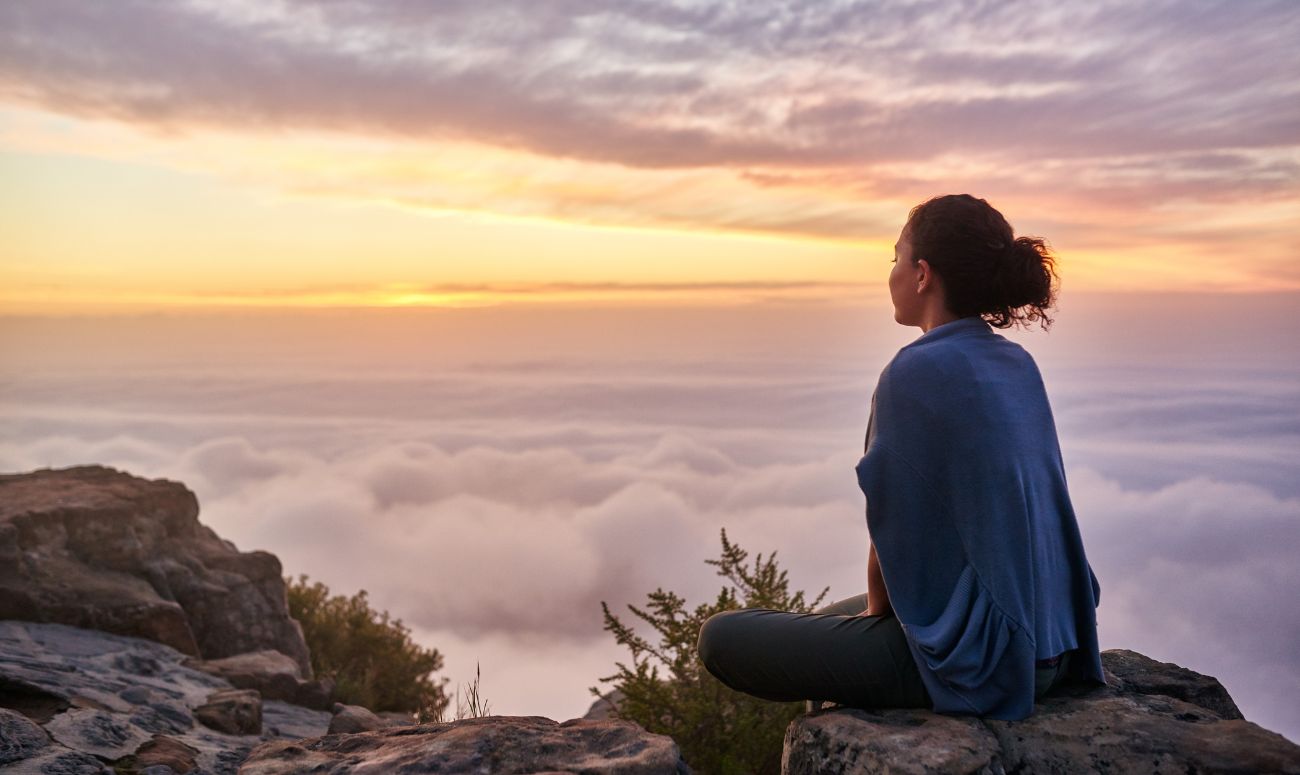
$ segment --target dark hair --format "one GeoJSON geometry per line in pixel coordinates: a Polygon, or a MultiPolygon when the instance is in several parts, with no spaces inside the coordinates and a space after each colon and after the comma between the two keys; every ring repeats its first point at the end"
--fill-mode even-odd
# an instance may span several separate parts
{"type": "Polygon", "coordinates": [[[993,327],[1005,328],[1038,320],[1042,329],[1047,330],[1053,321],[1045,312],[1054,305],[1060,282],[1055,270],[1055,259],[1043,239],[1025,236],[1014,237],[1012,227],[1001,214],[986,201],[966,194],[937,196],[911,209],[907,222],[912,249],[912,262],[926,259],[942,279],[948,310],[961,317],[980,314],[993,327]]]}

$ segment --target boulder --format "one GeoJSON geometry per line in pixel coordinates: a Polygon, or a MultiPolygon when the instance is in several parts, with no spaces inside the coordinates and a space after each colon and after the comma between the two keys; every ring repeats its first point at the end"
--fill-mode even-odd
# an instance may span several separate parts
{"type": "Polygon", "coordinates": [[[155,640],[186,654],[215,659],[271,648],[296,661],[302,678],[311,678],[310,658],[300,627],[289,615],[281,566],[276,556],[262,551],[241,552],[198,521],[199,506],[195,495],[179,482],[143,479],[104,466],[84,466],[0,476],[0,618],[59,623],[155,640]]]}
{"type": "Polygon", "coordinates": [[[378,730],[390,726],[389,722],[367,709],[361,706],[336,703],[334,707],[334,713],[328,728],[328,734],[347,734],[378,730]]]}
{"type": "Polygon", "coordinates": [[[1101,655],[1109,686],[1061,686],[1038,702],[1031,717],[1015,722],[937,714],[922,710],[867,710],[836,707],[800,716],[787,728],[782,765],[785,775],[820,773],[976,773],[991,775],[1008,772],[1081,773],[1085,772],[1214,773],[1300,773],[1300,746],[1243,719],[1231,697],[1216,679],[1127,650],[1110,650],[1101,655]]]}
{"type": "Polygon", "coordinates": [[[588,709],[582,718],[593,720],[602,720],[617,717],[617,710],[624,696],[620,689],[613,689],[606,693],[598,696],[588,709]]]}
{"type": "Polygon", "coordinates": [[[329,735],[309,740],[269,742],[254,749],[240,769],[240,775],[284,775],[312,771],[341,775],[354,772],[454,773],[517,773],[572,772],[639,775],[689,773],[676,745],[669,737],[649,733],[630,721],[574,719],[560,723],[547,718],[531,717],[483,717],[450,722],[398,727],[346,735],[329,735]]]}
{"type": "Polygon", "coordinates": [[[184,662],[186,666],[224,678],[237,688],[254,689],[265,699],[276,699],[320,710],[332,708],[333,680],[302,680],[300,665],[292,658],[271,648],[214,660],[189,659],[184,662]]]}
{"type": "Polygon", "coordinates": [[[1222,684],[1212,677],[1203,675],[1175,664],[1157,661],[1134,651],[1123,649],[1105,651],[1104,663],[1108,684],[1123,692],[1146,695],[1158,694],[1177,698],[1208,709],[1225,719],[1243,719],[1244,717],[1222,684]]]}
{"type": "Polygon", "coordinates": [[[223,689],[209,695],[206,702],[194,709],[194,718],[211,729],[233,735],[253,735],[260,734],[262,726],[262,702],[258,691],[249,689],[223,689]]]}
{"type": "Polygon", "coordinates": [[[115,762],[115,770],[123,775],[134,774],[168,772],[180,775],[194,771],[198,767],[197,760],[198,750],[173,737],[165,735],[155,735],[140,746],[133,755],[115,762]]]}
{"type": "Polygon", "coordinates": [[[36,723],[20,713],[4,708],[0,708],[0,766],[31,757],[50,744],[49,735],[36,723]]]}
{"type": "Polygon", "coordinates": [[[69,749],[91,754],[101,759],[110,760],[128,756],[151,737],[149,731],[140,725],[133,723],[128,715],[97,708],[77,707],[60,714],[44,725],[45,729],[55,741],[69,749]]]}
{"type": "Polygon", "coordinates": [[[234,689],[225,679],[184,666],[185,655],[158,642],[56,624],[0,620],[0,770],[18,772],[137,772],[162,773],[193,756],[196,770],[207,775],[233,775],[252,748],[265,740],[309,738],[326,734],[330,714],[275,700],[261,701],[261,735],[227,734],[195,721],[196,711],[215,692],[234,689]]]}

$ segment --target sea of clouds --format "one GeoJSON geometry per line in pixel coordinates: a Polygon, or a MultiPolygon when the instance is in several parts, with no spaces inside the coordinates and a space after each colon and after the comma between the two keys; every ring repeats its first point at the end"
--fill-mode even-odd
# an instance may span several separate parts
{"type": "MultiPolygon", "coordinates": [[[[198,493],[203,521],[241,548],[274,551],[288,575],[306,574],[347,595],[361,588],[447,658],[444,675],[463,685],[482,667],[482,690],[495,712],[569,718],[586,712],[591,687],[628,656],[602,628],[601,601],[622,612],[660,586],[696,604],[712,599],[721,583],[704,560],[718,555],[720,529],[751,553],[776,551],[795,588],[833,600],[864,591],[868,536],[853,468],[861,451],[871,389],[891,353],[921,332],[894,325],[887,310],[772,305],[751,307],[480,310],[7,319],[0,329],[0,471],[101,462],[144,476],[178,479],[198,493]]],[[[1300,614],[1294,603],[1300,535],[1300,365],[1294,297],[1081,297],[1064,302],[1052,332],[1004,332],[1036,355],[1051,397],[1080,528],[1103,593],[1098,615],[1102,648],[1129,648],[1220,677],[1249,719],[1299,740],[1300,614]]]]}

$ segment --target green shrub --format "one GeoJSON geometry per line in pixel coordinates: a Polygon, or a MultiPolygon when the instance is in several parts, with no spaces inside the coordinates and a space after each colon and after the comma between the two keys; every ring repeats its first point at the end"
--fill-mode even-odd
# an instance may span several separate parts
{"type": "MultiPolygon", "coordinates": [[[[804,703],[775,703],[731,690],[707,672],[697,655],[698,634],[705,620],[721,611],[757,607],[804,613],[817,609],[830,587],[808,604],[802,591],[791,594],[786,572],[777,568],[774,551],[768,560],[757,554],[751,569],[746,567],[747,552],[728,541],[724,528],[721,532],[722,553],[718,560],[704,560],[718,568],[718,574],[730,582],[712,603],[700,605],[688,612],[684,599],[660,588],[649,594],[645,610],[629,604],[629,610],[659,633],[659,644],[652,644],[620,621],[602,600],[605,630],[612,632],[618,643],[631,649],[632,667],[616,662],[618,672],[599,681],[613,684],[623,695],[613,712],[615,716],[637,722],[651,732],[672,736],[693,771],[714,775],[779,773],[784,732],[791,721],[804,710],[804,703]],[[667,675],[661,678],[660,667],[666,668],[667,675]]],[[[604,693],[592,686],[591,692],[599,697],[604,693]]]]}
{"type": "Polygon", "coordinates": [[[409,631],[399,619],[391,621],[387,612],[377,613],[370,608],[365,589],[350,597],[330,596],[328,587],[319,582],[309,585],[307,575],[300,575],[297,580],[286,578],[290,615],[300,623],[311,654],[312,667],[318,678],[332,678],[336,683],[335,697],[339,701],[363,706],[376,712],[391,711],[412,713],[419,722],[442,720],[450,701],[444,689],[447,679],[434,683],[430,673],[443,667],[443,657],[436,649],[425,650],[411,640],[409,631]]]}

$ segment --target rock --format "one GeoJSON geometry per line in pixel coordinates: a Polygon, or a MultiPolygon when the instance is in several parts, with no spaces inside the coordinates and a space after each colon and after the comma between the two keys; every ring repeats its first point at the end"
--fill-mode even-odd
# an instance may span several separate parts
{"type": "Polygon", "coordinates": [[[275,738],[296,739],[326,734],[330,716],[328,712],[309,709],[297,705],[271,700],[263,700],[262,706],[263,718],[263,738],[275,738]]]}
{"type": "Polygon", "coordinates": [[[70,707],[69,701],[62,696],[46,691],[35,685],[0,674],[0,704],[21,713],[39,723],[44,723],[70,707]]]}
{"type": "Polygon", "coordinates": [[[1279,773],[1300,771],[1300,748],[1281,736],[1241,719],[1223,719],[1203,707],[1165,696],[1137,694],[1089,698],[1045,697],[1040,710],[1021,722],[986,721],[1001,743],[1003,767],[1012,772],[1075,772],[1085,765],[1115,772],[1279,773]]]}
{"type": "Polygon", "coordinates": [[[936,714],[925,710],[869,710],[842,708],[818,711],[797,718],[786,731],[782,773],[978,773],[992,775],[1005,772],[1046,773],[1102,772],[1199,773],[1300,773],[1300,746],[1245,720],[1224,688],[1215,679],[1126,650],[1112,650],[1101,653],[1110,686],[1063,686],[1039,701],[1032,716],[1016,722],[936,714]]]}
{"type": "Polygon", "coordinates": [[[168,744],[151,742],[166,738],[195,751],[195,769],[207,775],[233,775],[252,748],[267,739],[316,737],[326,733],[330,714],[274,700],[262,701],[262,732],[260,736],[226,734],[195,723],[194,712],[214,691],[234,688],[224,679],[183,666],[185,655],[158,642],[55,624],[0,620],[0,707],[0,751],[22,758],[0,764],[3,772],[112,772],[105,760],[123,772],[162,772],[163,762],[147,763],[143,754],[161,750],[180,752],[168,744]],[[47,737],[47,745],[33,748],[30,724],[47,737]],[[29,741],[13,745],[10,738],[29,741]]]}
{"type": "Polygon", "coordinates": [[[197,766],[197,750],[177,739],[166,735],[155,735],[151,740],[147,741],[138,748],[133,755],[115,763],[115,769],[120,773],[138,773],[142,775],[148,775],[151,771],[175,773],[179,775],[193,771],[197,766]]]}
{"type": "Polygon", "coordinates": [[[1105,669],[1109,671],[1107,680],[1118,688],[1137,694],[1160,694],[1183,700],[1210,710],[1225,719],[1243,719],[1244,717],[1224,687],[1215,679],[1171,663],[1160,662],[1130,650],[1115,649],[1106,651],[1105,669]]]}
{"type": "Polygon", "coordinates": [[[50,738],[40,726],[16,711],[0,708],[0,766],[24,759],[29,758],[50,744],[50,738]]]}
{"type": "Polygon", "coordinates": [[[60,623],[154,640],[191,655],[214,659],[271,648],[289,656],[299,665],[301,677],[311,678],[310,660],[300,627],[289,615],[281,566],[275,555],[258,551],[242,553],[198,521],[199,505],[193,493],[178,482],[141,479],[100,465],[0,476],[0,618],[60,623]]]}
{"type": "Polygon", "coordinates": [[[334,713],[328,728],[328,734],[346,734],[378,730],[391,726],[388,722],[369,710],[361,706],[336,703],[334,707],[334,713]]]}
{"type": "Polygon", "coordinates": [[[386,726],[413,726],[417,723],[412,714],[394,711],[386,711],[375,714],[386,722],[386,726]]]}
{"type": "Polygon", "coordinates": [[[105,710],[89,708],[73,708],[51,719],[44,727],[54,740],[72,750],[88,753],[104,759],[117,759],[131,754],[151,736],[146,730],[132,723],[129,716],[105,710]]]}
{"type": "Polygon", "coordinates": [[[782,773],[870,773],[887,772],[902,775],[941,773],[1000,775],[1003,771],[999,764],[1000,748],[998,740],[979,720],[899,709],[876,711],[840,709],[813,713],[796,720],[787,730],[782,760],[782,773]]]}
{"type": "Polygon", "coordinates": [[[240,775],[276,775],[314,771],[340,775],[353,772],[456,773],[539,773],[551,771],[646,775],[689,772],[675,743],[666,736],[651,734],[629,721],[575,719],[559,723],[543,717],[483,717],[447,723],[433,723],[345,735],[330,735],[308,740],[267,742],[253,750],[240,770],[240,775]]]}
{"type": "Polygon", "coordinates": [[[262,729],[262,700],[257,691],[248,689],[225,689],[212,693],[205,703],[194,709],[194,718],[209,728],[232,735],[245,735],[260,734],[262,729]]]}
{"type": "Polygon", "coordinates": [[[186,666],[224,678],[237,688],[256,689],[264,699],[276,699],[320,710],[326,710],[332,707],[333,680],[302,680],[300,665],[292,658],[271,648],[214,660],[189,659],[184,662],[186,666]]]}
{"type": "Polygon", "coordinates": [[[618,704],[622,701],[624,695],[620,690],[614,689],[598,697],[589,708],[582,718],[593,720],[602,720],[616,717],[618,704]]]}
{"type": "Polygon", "coordinates": [[[25,775],[116,775],[113,770],[91,754],[73,751],[61,746],[51,746],[33,757],[4,768],[5,774],[25,775]]]}

